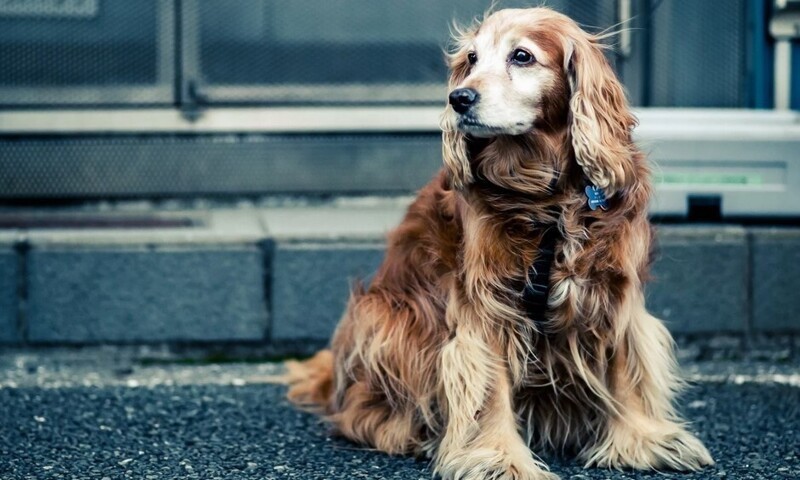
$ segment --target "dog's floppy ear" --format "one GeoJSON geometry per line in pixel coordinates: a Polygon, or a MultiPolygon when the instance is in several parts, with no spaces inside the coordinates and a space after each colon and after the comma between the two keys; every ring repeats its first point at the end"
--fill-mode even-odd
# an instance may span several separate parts
{"type": "MultiPolygon", "coordinates": [[[[442,116],[440,124],[443,134],[443,158],[445,166],[450,174],[451,180],[454,188],[459,189],[472,182],[468,141],[467,137],[457,129],[455,113],[448,104],[442,116]]],[[[475,27],[465,30],[454,26],[451,52],[447,54],[447,58],[450,74],[448,85],[448,93],[459,86],[468,75],[470,67],[467,57],[469,46],[469,42],[475,31],[475,27]]]]}
{"type": "Polygon", "coordinates": [[[584,33],[581,38],[570,38],[565,48],[564,65],[571,88],[570,111],[570,129],[576,161],[593,184],[605,190],[606,195],[610,196],[623,190],[635,182],[634,154],[635,148],[631,138],[631,132],[637,121],[630,111],[623,88],[605,57],[598,40],[584,33]]]}

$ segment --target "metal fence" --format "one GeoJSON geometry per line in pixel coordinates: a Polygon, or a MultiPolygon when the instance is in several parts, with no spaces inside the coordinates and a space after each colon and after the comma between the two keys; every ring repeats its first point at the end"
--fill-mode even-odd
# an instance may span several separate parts
{"type": "MultiPolygon", "coordinates": [[[[445,104],[447,72],[443,54],[452,21],[465,24],[482,15],[492,0],[0,0],[0,202],[50,202],[56,199],[140,198],[280,194],[406,194],[421,186],[441,164],[437,119],[445,104]]],[[[591,31],[621,28],[608,55],[627,88],[633,104],[642,107],[764,107],[768,49],[765,22],[767,0],[543,0],[548,6],[567,14],[591,31]]],[[[679,216],[691,209],[692,197],[715,203],[723,213],[797,215],[797,196],[800,168],[790,152],[796,149],[796,116],[724,112],[642,109],[641,139],[657,164],[658,196],[653,213],[679,216]],[[760,196],[757,208],[751,202],[753,192],[760,196]]],[[[499,0],[496,8],[529,6],[543,1],[499,0]]]]}
{"type": "MultiPolygon", "coordinates": [[[[383,3],[372,0],[180,0],[0,0],[0,107],[92,106],[334,104],[442,104],[446,71],[442,55],[451,21],[466,23],[483,13],[488,0],[401,0],[383,3]]],[[[616,41],[623,44],[611,56],[638,105],[748,107],[746,1],[608,0],[549,0],[546,4],[569,15],[591,30],[603,30],[628,19],[631,29],[616,41]]],[[[531,1],[501,0],[497,7],[530,6],[531,1]]]]}

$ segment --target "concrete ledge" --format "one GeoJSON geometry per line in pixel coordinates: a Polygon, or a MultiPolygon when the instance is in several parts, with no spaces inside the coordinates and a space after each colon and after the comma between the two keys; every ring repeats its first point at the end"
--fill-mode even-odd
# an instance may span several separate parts
{"type": "Polygon", "coordinates": [[[19,280],[20,276],[18,255],[11,243],[0,240],[0,344],[19,344],[22,340],[22,333],[18,325],[19,287],[19,280]]]}
{"type": "Polygon", "coordinates": [[[365,239],[375,242],[382,242],[388,232],[402,221],[409,202],[405,198],[397,201],[384,201],[369,205],[359,205],[320,207],[278,208],[264,209],[261,218],[265,230],[270,237],[279,240],[297,241],[318,240],[353,240],[360,241],[365,239]]]}
{"type": "Polygon", "coordinates": [[[384,248],[383,244],[352,243],[317,244],[312,243],[277,243],[272,257],[271,281],[272,316],[276,321],[272,323],[271,338],[273,342],[292,340],[309,340],[324,341],[330,338],[345,308],[351,287],[358,282],[368,283],[370,277],[378,268],[383,258],[384,248]]]}
{"type": "Polygon", "coordinates": [[[407,207],[407,199],[396,201],[381,201],[365,205],[344,205],[324,207],[266,209],[261,217],[266,230],[271,237],[277,239],[271,263],[271,282],[272,316],[277,320],[272,324],[271,337],[273,342],[309,340],[323,342],[329,339],[345,308],[351,287],[358,282],[366,283],[381,263],[384,251],[383,241],[387,232],[401,221],[407,207]]]}
{"type": "Polygon", "coordinates": [[[33,248],[28,255],[28,341],[34,343],[71,343],[195,341],[262,341],[267,327],[267,312],[263,291],[263,255],[256,247],[227,247],[192,249],[161,247],[153,249],[144,248],[111,248],[79,250],[60,248],[33,248]]]}
{"type": "MultiPolygon", "coordinates": [[[[185,246],[208,245],[229,245],[258,244],[265,236],[257,215],[252,210],[221,210],[177,211],[153,213],[149,210],[141,212],[133,210],[108,214],[118,219],[148,217],[164,220],[183,220],[191,222],[190,226],[166,228],[95,228],[30,230],[19,237],[37,247],[51,246],[92,249],[101,246],[158,245],[178,245],[185,246]]],[[[78,213],[74,218],[80,218],[82,214],[78,213]]]]}
{"type": "Polygon", "coordinates": [[[757,331],[800,331],[800,228],[764,228],[752,230],[752,279],[753,293],[752,300],[753,328],[757,331]]]}
{"type": "MultiPolygon", "coordinates": [[[[210,212],[174,212],[159,214],[160,218],[190,218],[195,225],[177,228],[34,230],[24,236],[30,247],[27,257],[27,341],[33,343],[87,343],[264,341],[268,323],[264,285],[266,262],[260,246],[264,236],[256,215],[249,211],[219,210],[210,212]]],[[[123,216],[137,213],[123,212],[123,216]]]]}
{"type": "Polygon", "coordinates": [[[748,249],[746,232],[743,228],[730,226],[698,227],[661,226],[657,231],[659,249],[652,272],[654,278],[646,287],[647,308],[655,315],[661,318],[673,332],[689,333],[712,332],[741,332],[746,330],[748,313],[748,249]]]}
{"type": "MultiPolygon", "coordinates": [[[[300,346],[327,342],[345,307],[351,285],[358,280],[368,281],[383,259],[385,234],[402,220],[409,197],[394,199],[337,200],[324,205],[158,213],[192,220],[193,225],[177,228],[41,230],[0,234],[0,344],[196,343],[251,342],[266,346],[282,346],[288,352],[300,351],[300,346]]],[[[798,289],[800,285],[800,228],[745,228],[737,226],[658,226],[659,252],[653,269],[654,279],[646,289],[648,308],[676,334],[730,333],[736,335],[764,332],[800,332],[798,289]]]]}

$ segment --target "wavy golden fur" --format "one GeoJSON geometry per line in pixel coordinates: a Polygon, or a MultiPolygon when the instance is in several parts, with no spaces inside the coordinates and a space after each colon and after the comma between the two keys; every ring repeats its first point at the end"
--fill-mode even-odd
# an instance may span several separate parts
{"type": "Polygon", "coordinates": [[[622,88],[605,58],[599,38],[582,31],[571,19],[543,7],[523,10],[501,10],[458,37],[450,57],[450,89],[467,88],[476,93],[474,104],[447,109],[442,120],[445,169],[419,193],[400,226],[389,234],[387,256],[368,289],[354,292],[329,348],[307,362],[290,364],[290,400],[317,411],[344,437],[391,454],[409,454],[432,457],[436,472],[446,479],[545,479],[556,478],[531,451],[576,455],[590,466],[694,470],[714,462],[701,442],[687,431],[672,404],[681,385],[674,360],[672,339],[662,323],[646,311],[642,288],[647,276],[652,233],[646,213],[651,192],[647,162],[630,138],[635,123],[622,88]],[[547,317],[529,319],[520,303],[530,268],[539,253],[539,241],[546,228],[558,228],[560,236],[551,270],[547,317]],[[589,210],[583,188],[590,183],[606,190],[608,210],[589,210]]]}

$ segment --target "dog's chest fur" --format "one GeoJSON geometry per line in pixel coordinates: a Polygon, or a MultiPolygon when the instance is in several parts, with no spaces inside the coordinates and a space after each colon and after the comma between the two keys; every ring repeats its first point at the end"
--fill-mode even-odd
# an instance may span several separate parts
{"type": "MultiPolygon", "coordinates": [[[[553,204],[515,210],[504,210],[488,203],[483,196],[464,196],[465,206],[462,210],[463,233],[462,281],[467,297],[472,300],[479,315],[494,325],[489,331],[506,354],[505,358],[514,381],[515,407],[520,417],[532,422],[540,407],[552,414],[569,411],[565,418],[582,425],[599,416],[598,409],[586,407],[597,403],[597,398],[586,384],[579,381],[572,350],[587,348],[592,350],[589,355],[597,361],[585,366],[600,376],[607,367],[607,350],[593,336],[600,331],[610,331],[607,327],[615,308],[607,295],[606,283],[612,281],[612,272],[598,270],[579,257],[594,249],[587,237],[591,229],[580,199],[571,199],[565,194],[553,199],[553,204]],[[536,262],[544,230],[553,226],[564,230],[556,242],[550,275],[549,307],[544,318],[530,318],[522,302],[523,292],[530,267],[536,262]]],[[[564,431],[550,435],[567,445],[580,443],[582,439],[570,437],[570,432],[587,432],[568,423],[561,426],[555,416],[549,423],[564,431]]],[[[601,252],[590,253],[599,266],[608,264],[601,252]]]]}

